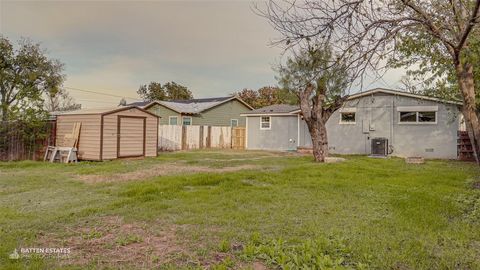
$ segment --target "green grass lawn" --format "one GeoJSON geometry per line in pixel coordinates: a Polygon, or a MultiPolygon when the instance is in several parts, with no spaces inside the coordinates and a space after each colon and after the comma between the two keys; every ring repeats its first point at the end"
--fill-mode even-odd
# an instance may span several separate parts
{"type": "Polygon", "coordinates": [[[422,269],[480,269],[480,188],[480,170],[472,164],[450,161],[429,161],[421,165],[408,165],[401,159],[374,159],[358,156],[348,156],[346,162],[331,164],[315,164],[309,156],[260,152],[209,151],[161,153],[158,158],[104,162],[84,162],[69,165],[27,161],[23,162],[0,163],[0,269],[44,268],[93,269],[99,268],[184,269],[208,268],[213,269],[422,269]],[[9,253],[23,247],[63,247],[72,249],[68,257],[59,258],[34,256],[15,260],[9,259],[9,253]]]}

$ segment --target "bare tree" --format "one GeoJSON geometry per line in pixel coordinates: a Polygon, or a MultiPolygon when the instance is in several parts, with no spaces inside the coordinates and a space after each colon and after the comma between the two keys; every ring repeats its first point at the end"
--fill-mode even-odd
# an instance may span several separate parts
{"type": "Polygon", "coordinates": [[[349,76],[344,65],[340,63],[333,67],[328,68],[334,58],[328,46],[320,45],[300,50],[296,55],[288,59],[285,65],[279,68],[279,81],[282,86],[297,95],[300,102],[301,111],[312,139],[313,153],[315,161],[323,163],[328,155],[328,139],[327,135],[326,124],[333,112],[340,108],[348,97],[346,90],[349,83],[349,76]]]}
{"type": "Polygon", "coordinates": [[[73,97],[64,89],[60,89],[58,92],[54,93],[48,94],[45,102],[45,106],[46,110],[51,112],[54,111],[68,111],[81,109],[81,104],[76,103],[73,97]]]}
{"type": "Polygon", "coordinates": [[[387,59],[395,56],[396,48],[405,40],[405,36],[412,36],[416,38],[430,39],[436,41],[430,49],[448,56],[455,68],[458,86],[462,95],[463,103],[462,111],[465,118],[470,137],[476,154],[480,151],[480,118],[475,102],[475,92],[472,57],[464,57],[470,50],[469,45],[472,34],[478,28],[479,18],[480,0],[451,0],[447,1],[429,0],[350,0],[320,1],[312,0],[296,1],[292,0],[276,1],[270,0],[265,7],[255,7],[258,13],[268,19],[271,24],[282,36],[273,43],[283,46],[287,49],[307,44],[313,41],[320,41],[329,40],[335,53],[339,55],[339,59],[347,59],[347,67],[354,77],[363,79],[368,72],[380,77],[385,73],[387,59]]]}

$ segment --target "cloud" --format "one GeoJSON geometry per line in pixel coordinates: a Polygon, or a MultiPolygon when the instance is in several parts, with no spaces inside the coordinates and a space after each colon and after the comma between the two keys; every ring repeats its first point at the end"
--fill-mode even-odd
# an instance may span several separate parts
{"type": "MultiPolygon", "coordinates": [[[[269,46],[269,41],[277,36],[266,20],[254,14],[251,9],[251,2],[241,1],[219,1],[215,2],[199,1],[129,1],[125,2],[75,1],[35,1],[31,2],[17,1],[0,1],[0,32],[14,40],[24,36],[40,42],[48,49],[50,56],[61,60],[66,66],[68,86],[95,90],[104,88],[108,93],[119,92],[123,95],[135,97],[138,86],[151,81],[167,82],[172,80],[185,85],[191,89],[195,96],[202,97],[228,94],[246,87],[255,88],[276,83],[271,66],[279,61],[280,49],[269,46]]],[[[99,98],[90,94],[71,93],[76,97],[83,100],[99,98]]],[[[94,101],[88,106],[95,106],[94,101]]]]}

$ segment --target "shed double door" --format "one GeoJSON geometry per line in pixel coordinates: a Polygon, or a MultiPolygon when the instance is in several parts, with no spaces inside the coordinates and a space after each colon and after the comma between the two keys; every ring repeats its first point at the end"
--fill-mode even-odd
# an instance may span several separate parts
{"type": "Polygon", "coordinates": [[[146,117],[132,116],[118,116],[118,127],[117,132],[118,136],[117,145],[117,157],[132,157],[145,156],[146,125],[146,117]]]}

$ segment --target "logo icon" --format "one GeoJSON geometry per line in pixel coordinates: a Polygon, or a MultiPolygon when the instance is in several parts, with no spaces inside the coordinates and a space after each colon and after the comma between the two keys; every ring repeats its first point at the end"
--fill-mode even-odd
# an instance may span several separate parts
{"type": "Polygon", "coordinates": [[[16,260],[20,258],[20,256],[18,252],[17,253],[17,249],[13,249],[15,250],[9,255],[9,258],[12,260],[16,260]]]}

